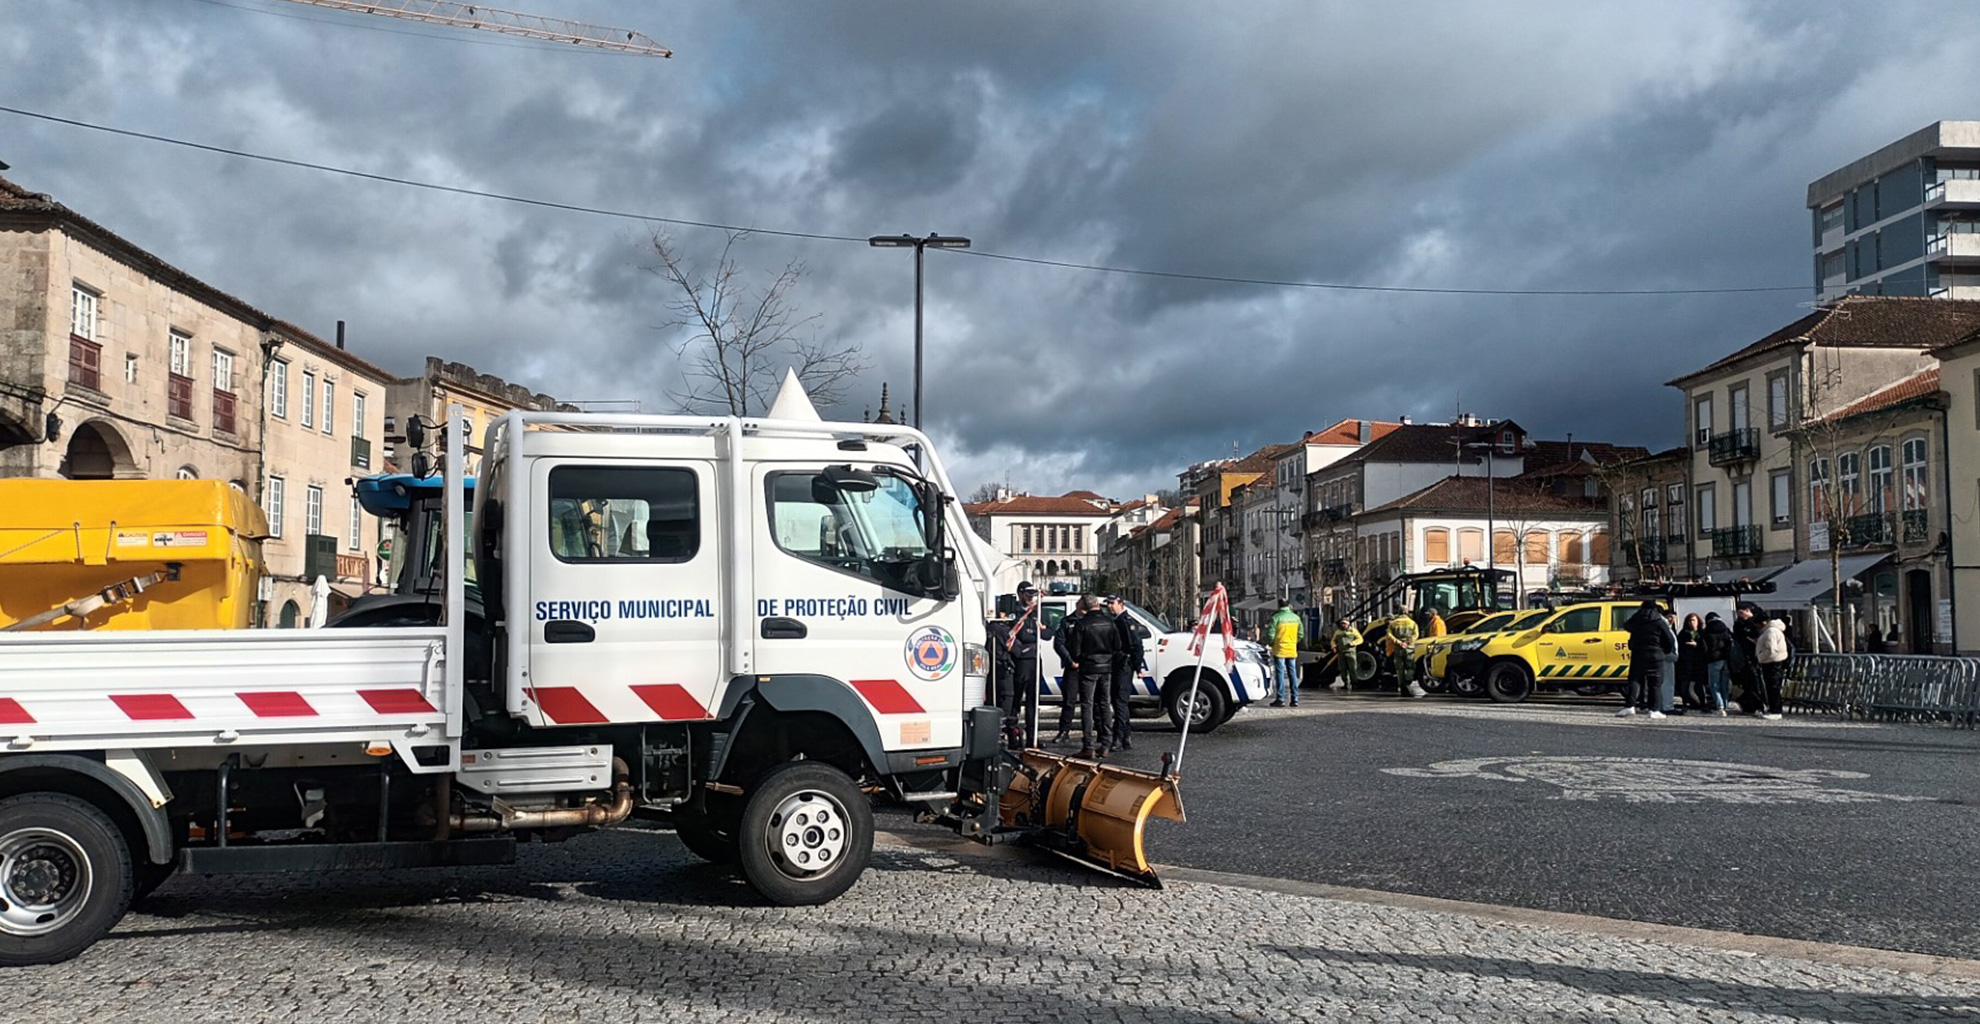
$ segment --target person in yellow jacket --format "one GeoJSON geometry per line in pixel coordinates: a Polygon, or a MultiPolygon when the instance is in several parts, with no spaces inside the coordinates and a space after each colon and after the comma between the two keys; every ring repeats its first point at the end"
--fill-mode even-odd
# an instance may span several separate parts
{"type": "Polygon", "coordinates": [[[1447,635],[1447,624],[1436,608],[1431,608],[1428,613],[1428,617],[1424,629],[1424,636],[1430,638],[1442,637],[1447,635]]]}
{"type": "Polygon", "coordinates": [[[1333,690],[1345,690],[1351,680],[1359,682],[1359,675],[1354,668],[1355,656],[1364,641],[1363,635],[1355,626],[1351,618],[1342,618],[1332,636],[1331,645],[1335,655],[1335,678],[1331,685],[1333,690]]]}
{"type": "Polygon", "coordinates": [[[1269,641],[1274,661],[1274,698],[1270,707],[1298,706],[1298,652],[1302,631],[1302,623],[1298,615],[1290,609],[1288,600],[1279,599],[1277,612],[1271,621],[1269,641]]]}
{"type": "Polygon", "coordinates": [[[1414,648],[1420,635],[1418,624],[1406,613],[1398,611],[1388,622],[1385,648],[1399,685],[1404,686],[1409,696],[1420,699],[1426,692],[1414,679],[1414,648]]]}

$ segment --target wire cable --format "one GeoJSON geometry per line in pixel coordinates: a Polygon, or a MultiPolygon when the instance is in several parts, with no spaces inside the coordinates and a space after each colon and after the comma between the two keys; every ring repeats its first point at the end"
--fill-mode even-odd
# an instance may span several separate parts
{"type": "Polygon", "coordinates": [[[311,16],[300,12],[271,10],[223,0],[190,0],[194,2],[251,13],[336,27],[491,47],[534,50],[547,52],[570,53],[586,56],[628,56],[628,54],[610,51],[519,40],[505,41],[452,35],[379,25],[363,24],[333,17],[311,16]]]}
{"type": "MultiPolygon", "coordinates": [[[[651,223],[810,240],[865,243],[868,237],[759,227],[673,217],[453,186],[213,145],[115,127],[1,105],[0,112],[88,130],[228,156],[419,189],[556,210],[651,223]]],[[[1224,284],[1373,293],[1563,297],[1601,297],[1745,294],[1809,291],[1806,285],[1703,288],[1593,289],[1501,289],[1361,284],[1257,278],[1136,268],[1056,260],[973,249],[942,250],[997,261],[1120,275],[1224,284]]]]}

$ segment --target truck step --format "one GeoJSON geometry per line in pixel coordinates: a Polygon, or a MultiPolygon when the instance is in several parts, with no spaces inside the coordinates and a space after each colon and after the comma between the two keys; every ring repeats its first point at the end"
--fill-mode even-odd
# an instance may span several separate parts
{"type": "Polygon", "coordinates": [[[184,848],[179,851],[179,868],[183,872],[205,874],[233,874],[426,867],[501,865],[514,863],[516,842],[511,836],[464,840],[419,842],[283,844],[184,848]]]}

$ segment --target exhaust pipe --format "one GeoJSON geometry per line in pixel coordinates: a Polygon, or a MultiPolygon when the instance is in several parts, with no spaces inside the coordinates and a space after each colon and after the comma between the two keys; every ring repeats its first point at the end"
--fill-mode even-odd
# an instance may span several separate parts
{"type": "Polygon", "coordinates": [[[599,827],[620,823],[630,816],[634,803],[629,781],[629,769],[624,759],[615,757],[612,762],[615,781],[615,799],[611,805],[589,804],[575,808],[516,809],[497,797],[491,801],[495,815],[469,815],[465,810],[451,815],[449,821],[455,831],[471,833],[520,830],[544,828],[599,827]]]}

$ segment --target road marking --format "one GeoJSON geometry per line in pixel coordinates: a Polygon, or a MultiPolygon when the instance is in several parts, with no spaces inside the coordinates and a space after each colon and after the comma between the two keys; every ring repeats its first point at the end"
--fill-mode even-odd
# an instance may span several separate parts
{"type": "Polygon", "coordinates": [[[1381,768],[1382,773],[1406,778],[1439,779],[1471,778],[1517,783],[1539,781],[1560,788],[1559,800],[1616,800],[1639,803],[1720,803],[1743,804],[1918,802],[1933,798],[1870,792],[1831,786],[1831,781],[1867,779],[1866,773],[1835,769],[1794,769],[1716,761],[1614,756],[1510,756],[1441,761],[1425,767],[1381,768]]]}

